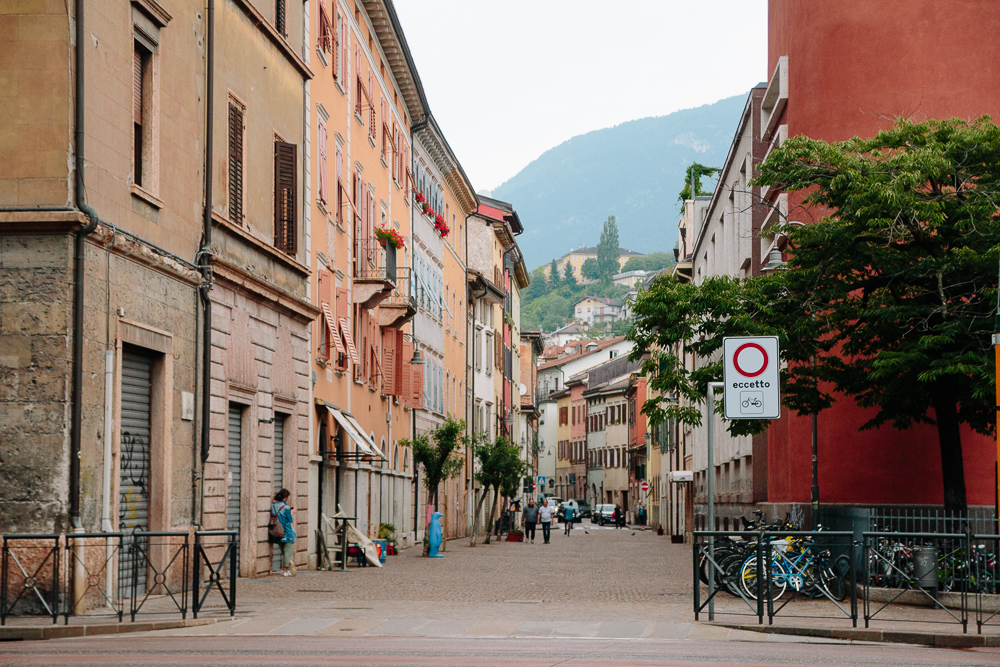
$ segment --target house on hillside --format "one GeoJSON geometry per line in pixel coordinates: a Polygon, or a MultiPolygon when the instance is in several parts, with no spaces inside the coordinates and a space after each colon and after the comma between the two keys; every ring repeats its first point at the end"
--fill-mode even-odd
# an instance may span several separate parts
{"type": "Polygon", "coordinates": [[[587,328],[578,322],[572,322],[564,326],[545,336],[545,342],[546,346],[552,346],[563,347],[574,341],[580,341],[585,339],[587,334],[587,328]]]}
{"type": "MultiPolygon", "coordinates": [[[[583,279],[582,269],[584,262],[588,259],[597,259],[597,247],[583,247],[568,252],[556,261],[557,268],[562,274],[568,262],[573,268],[573,272],[579,281],[583,279]]],[[[632,257],[644,257],[644,254],[623,248],[619,248],[619,267],[623,267],[632,257]]],[[[551,264],[544,267],[547,277],[550,277],[551,269],[551,264]]]]}
{"type": "Polygon", "coordinates": [[[575,321],[592,326],[597,323],[612,322],[620,319],[622,306],[620,301],[606,297],[586,296],[574,303],[574,317],[575,321]]]}

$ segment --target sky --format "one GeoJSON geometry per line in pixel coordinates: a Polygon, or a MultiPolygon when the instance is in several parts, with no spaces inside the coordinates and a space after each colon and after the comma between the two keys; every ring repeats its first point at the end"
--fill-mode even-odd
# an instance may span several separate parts
{"type": "Polygon", "coordinates": [[[767,0],[600,0],[393,0],[433,114],[477,192],[494,189],[547,150],[576,135],[644,117],[663,115],[742,93],[766,78],[767,0]]]}

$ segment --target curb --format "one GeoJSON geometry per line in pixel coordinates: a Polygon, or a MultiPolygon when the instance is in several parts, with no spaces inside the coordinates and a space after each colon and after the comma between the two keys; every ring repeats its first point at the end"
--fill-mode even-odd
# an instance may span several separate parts
{"type": "Polygon", "coordinates": [[[0,641],[21,641],[72,638],[111,634],[120,634],[192,627],[214,624],[220,619],[210,618],[206,619],[185,619],[162,621],[146,621],[123,623],[110,623],[87,625],[59,625],[15,627],[0,627],[0,641]]]}
{"type": "Polygon", "coordinates": [[[854,628],[840,629],[791,626],[769,626],[734,624],[716,624],[716,626],[768,634],[774,634],[833,639],[888,643],[913,644],[945,648],[1000,647],[1000,636],[993,635],[935,633],[924,632],[854,628]]]}

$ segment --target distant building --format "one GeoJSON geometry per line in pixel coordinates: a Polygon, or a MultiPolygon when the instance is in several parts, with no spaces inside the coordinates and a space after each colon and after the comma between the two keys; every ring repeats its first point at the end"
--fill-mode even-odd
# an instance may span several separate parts
{"type": "Polygon", "coordinates": [[[642,270],[635,270],[617,274],[616,274],[611,277],[612,282],[617,285],[622,285],[630,287],[633,287],[641,283],[650,275],[655,272],[642,270]]]}
{"type": "Polygon", "coordinates": [[[591,326],[597,323],[612,322],[620,318],[622,306],[621,302],[611,298],[591,296],[587,296],[574,303],[574,320],[591,326]]]}
{"type": "Polygon", "coordinates": [[[587,336],[587,328],[578,322],[572,322],[545,336],[544,340],[546,346],[556,346],[561,347],[566,346],[569,342],[584,340],[587,336]]]}
{"type": "MultiPolygon", "coordinates": [[[[567,263],[573,266],[574,274],[579,281],[583,279],[582,269],[584,262],[588,259],[597,259],[597,247],[581,247],[564,255],[555,262],[560,273],[564,272],[567,263]]],[[[619,248],[619,267],[623,267],[631,257],[644,257],[644,254],[623,248],[619,248]]],[[[551,272],[551,263],[544,266],[547,278],[551,272]]]]}

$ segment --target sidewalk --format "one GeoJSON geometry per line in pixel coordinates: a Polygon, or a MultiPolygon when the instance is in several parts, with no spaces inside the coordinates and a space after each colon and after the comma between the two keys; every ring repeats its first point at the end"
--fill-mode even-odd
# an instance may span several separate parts
{"type": "MultiPolygon", "coordinates": [[[[384,568],[350,568],[345,572],[300,571],[298,577],[267,577],[239,580],[236,619],[218,609],[219,601],[210,597],[206,603],[217,609],[200,613],[198,619],[181,620],[180,614],[144,616],[141,624],[105,617],[71,617],[70,625],[60,632],[50,619],[14,618],[0,632],[0,639],[29,639],[140,631],[149,636],[248,636],[252,635],[462,637],[544,637],[685,639],[800,642],[881,641],[950,646],[1000,646],[1000,626],[991,627],[987,639],[975,634],[974,615],[967,635],[962,635],[960,626],[877,620],[867,632],[862,617],[856,631],[847,618],[807,619],[800,616],[814,610],[797,602],[784,609],[774,626],[758,626],[755,617],[721,615],[741,600],[719,598],[717,622],[693,622],[691,547],[675,544],[651,531],[603,529],[585,522],[576,526],[569,537],[553,529],[552,544],[543,546],[540,532],[535,544],[501,542],[469,548],[467,539],[450,541],[442,559],[423,559],[418,548],[389,557],[384,568]]],[[[881,615],[916,620],[928,610],[893,605],[881,615]]]]}

